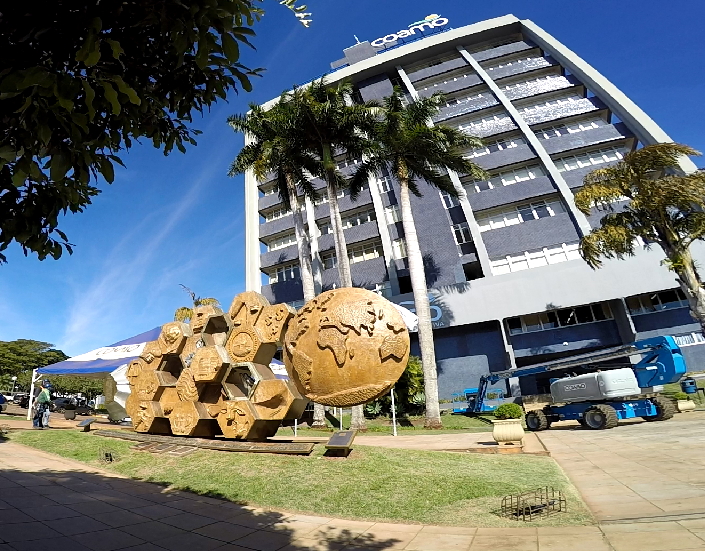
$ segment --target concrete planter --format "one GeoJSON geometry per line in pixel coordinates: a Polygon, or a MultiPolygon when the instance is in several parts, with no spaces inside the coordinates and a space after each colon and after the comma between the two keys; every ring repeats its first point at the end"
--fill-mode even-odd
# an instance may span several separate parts
{"type": "Polygon", "coordinates": [[[503,420],[493,420],[493,432],[492,434],[495,441],[501,445],[520,445],[525,433],[520,419],[505,419],[503,420]]]}
{"type": "Polygon", "coordinates": [[[696,407],[696,403],[690,400],[678,400],[677,403],[677,408],[679,412],[683,412],[690,411],[694,410],[696,407]]]}

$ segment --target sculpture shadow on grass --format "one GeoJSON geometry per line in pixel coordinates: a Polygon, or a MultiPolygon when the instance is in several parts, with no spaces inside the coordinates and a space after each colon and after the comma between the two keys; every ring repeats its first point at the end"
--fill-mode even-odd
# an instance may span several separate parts
{"type": "Polygon", "coordinates": [[[125,548],[150,544],[168,550],[192,549],[207,550],[219,548],[230,543],[240,548],[301,550],[318,549],[324,551],[340,550],[344,547],[386,549],[399,544],[398,538],[379,539],[373,532],[367,533],[368,524],[345,521],[325,523],[327,519],[264,510],[206,495],[171,489],[163,485],[96,472],[81,472],[56,469],[34,470],[38,467],[29,457],[28,470],[0,469],[1,520],[0,541],[10,544],[17,551],[51,548],[58,549],[104,549],[125,548]]]}

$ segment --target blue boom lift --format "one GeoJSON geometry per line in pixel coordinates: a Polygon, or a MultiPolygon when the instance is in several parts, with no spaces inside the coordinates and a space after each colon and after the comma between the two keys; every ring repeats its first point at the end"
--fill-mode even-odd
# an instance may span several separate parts
{"type": "Polygon", "coordinates": [[[553,422],[561,420],[576,420],[582,425],[591,429],[606,429],[615,427],[620,419],[641,417],[648,421],[659,421],[671,418],[675,412],[674,404],[668,399],[657,395],[665,384],[678,382],[686,372],[686,366],[680,349],[671,336],[646,339],[630,344],[549,362],[545,364],[492,373],[481,378],[476,398],[472,406],[472,413],[482,412],[489,387],[501,380],[578,367],[593,366],[597,371],[588,374],[551,380],[550,386],[552,403],[541,410],[530,411],[526,415],[526,425],[529,430],[536,431],[548,429],[553,422]],[[642,358],[628,367],[614,368],[595,363],[638,355],[642,358]]]}

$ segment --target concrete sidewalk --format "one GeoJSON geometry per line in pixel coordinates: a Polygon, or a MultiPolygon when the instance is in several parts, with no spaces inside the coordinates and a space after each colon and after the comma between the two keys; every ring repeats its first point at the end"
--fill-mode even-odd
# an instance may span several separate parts
{"type": "Polygon", "coordinates": [[[620,424],[617,428],[603,431],[593,431],[562,423],[549,430],[537,433],[553,457],[561,466],[578,489],[598,521],[632,521],[677,520],[705,531],[705,429],[705,411],[676,414],[673,419],[662,422],[639,421],[620,424]]]}
{"type": "Polygon", "coordinates": [[[132,480],[11,442],[0,443],[0,551],[16,551],[56,549],[107,551],[130,549],[134,551],[183,550],[262,551],[400,549],[415,551],[475,551],[502,549],[521,551],[637,551],[705,549],[705,521],[640,523],[560,528],[487,528],[410,525],[355,521],[264,510],[180,491],[169,491],[158,485],[132,480]]]}

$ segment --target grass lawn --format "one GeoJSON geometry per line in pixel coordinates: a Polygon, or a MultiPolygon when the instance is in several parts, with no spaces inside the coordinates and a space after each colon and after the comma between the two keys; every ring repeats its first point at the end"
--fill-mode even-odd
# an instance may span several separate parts
{"type": "Polygon", "coordinates": [[[1,424],[3,420],[24,420],[26,419],[26,415],[18,415],[3,413],[4,414],[0,414],[0,422],[1,424]]]}
{"type": "MultiPolygon", "coordinates": [[[[451,415],[447,414],[442,416],[443,430],[427,430],[423,428],[423,417],[413,417],[397,419],[397,433],[402,434],[436,434],[464,432],[492,432],[492,424],[477,417],[469,417],[462,415],[451,415]]],[[[366,419],[368,430],[365,435],[392,435],[391,419],[383,417],[372,419],[366,419]]],[[[339,423],[337,419],[333,420],[331,416],[325,420],[329,430],[314,430],[306,428],[298,428],[298,436],[329,436],[335,430],[339,430],[339,423]]],[[[293,427],[281,427],[276,435],[281,436],[293,436],[293,427]]],[[[348,429],[350,425],[350,414],[343,414],[343,428],[348,429]]],[[[490,415],[487,419],[494,419],[490,415]]]]}
{"type": "Polygon", "coordinates": [[[236,502],[288,511],[346,518],[474,526],[520,526],[519,522],[501,518],[492,512],[500,508],[502,496],[548,485],[564,490],[568,501],[568,512],[556,515],[534,525],[560,526],[592,523],[593,519],[573,486],[551,458],[515,455],[507,456],[404,450],[358,446],[347,459],[323,457],[324,447],[318,445],[310,456],[291,456],[268,454],[253,454],[200,450],[186,457],[177,458],[132,451],[133,443],[74,431],[20,431],[9,433],[10,440],[98,466],[98,450],[103,446],[118,454],[119,461],[107,466],[109,470],[138,479],[170,485],[174,488],[220,497],[236,502]]]}

